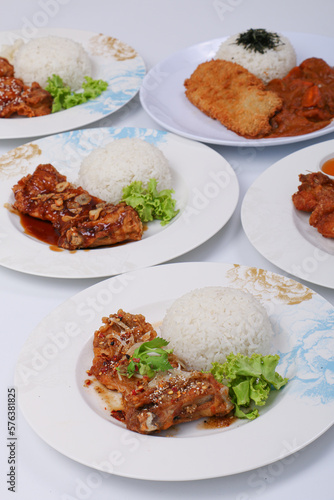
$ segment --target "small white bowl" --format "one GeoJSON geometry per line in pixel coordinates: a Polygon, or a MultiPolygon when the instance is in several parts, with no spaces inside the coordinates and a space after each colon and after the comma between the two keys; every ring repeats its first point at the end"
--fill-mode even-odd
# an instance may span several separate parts
{"type": "Polygon", "coordinates": [[[334,153],[330,154],[329,154],[322,159],[319,164],[319,167],[322,172],[329,177],[329,178],[334,179],[334,174],[332,175],[328,174],[322,170],[322,169],[324,165],[328,160],[333,159],[334,162],[334,153]]]}

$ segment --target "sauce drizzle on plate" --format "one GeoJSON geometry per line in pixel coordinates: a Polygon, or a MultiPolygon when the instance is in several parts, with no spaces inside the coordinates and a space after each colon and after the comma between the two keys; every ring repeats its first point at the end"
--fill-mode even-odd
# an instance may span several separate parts
{"type": "Polygon", "coordinates": [[[43,242],[48,244],[53,247],[56,247],[59,252],[63,250],[57,246],[57,244],[59,237],[51,222],[38,219],[25,214],[20,213],[19,215],[21,224],[24,229],[25,233],[43,242]]]}

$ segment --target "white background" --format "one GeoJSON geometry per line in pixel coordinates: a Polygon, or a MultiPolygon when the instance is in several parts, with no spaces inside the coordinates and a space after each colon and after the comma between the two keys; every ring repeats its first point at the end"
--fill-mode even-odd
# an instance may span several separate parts
{"type": "MultiPolygon", "coordinates": [[[[128,499],[199,499],[203,498],[245,500],[261,499],[278,500],[284,498],[329,500],[334,498],[332,490],[332,475],[334,459],[333,442],[334,431],[331,429],[297,454],[270,466],[234,476],[209,480],[174,483],[149,482],[102,475],[63,456],[46,445],[30,428],[19,412],[17,418],[18,439],[17,452],[17,490],[15,494],[7,491],[5,475],[8,471],[6,441],[6,410],[7,388],[12,386],[14,369],[17,355],[30,333],[43,317],[68,298],[100,280],[65,280],[36,277],[0,268],[1,348],[1,380],[0,403],[1,413],[0,470],[1,498],[17,498],[21,500],[114,499],[122,497],[128,499]]],[[[14,0],[6,3],[1,1],[0,30],[26,30],[31,33],[39,27],[56,27],[86,30],[113,36],[133,46],[143,56],[148,70],[162,59],[179,50],[206,40],[228,35],[250,28],[264,28],[276,31],[292,31],[333,36],[334,3],[330,0],[279,0],[140,0],[47,0],[32,1],[14,0]]],[[[229,223],[216,235],[204,244],[172,262],[205,261],[230,262],[258,267],[284,274],[260,255],[247,240],[240,223],[240,205],[247,188],[267,168],[279,159],[306,146],[334,138],[334,133],[322,138],[279,147],[253,148],[212,147],[226,158],[236,171],[241,189],[239,204],[229,223]]],[[[130,126],[159,128],[141,107],[138,96],[124,108],[103,122],[104,126],[130,126]]],[[[0,155],[22,144],[29,139],[0,141],[0,155]]],[[[322,287],[309,285],[333,304],[334,291],[322,287]]],[[[163,468],[163,457],[158,457],[163,468]]]]}

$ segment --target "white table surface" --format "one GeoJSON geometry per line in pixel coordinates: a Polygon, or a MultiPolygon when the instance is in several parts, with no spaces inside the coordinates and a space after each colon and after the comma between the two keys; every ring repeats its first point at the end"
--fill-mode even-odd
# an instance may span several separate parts
{"type": "MultiPolygon", "coordinates": [[[[71,296],[96,283],[98,279],[66,280],[35,277],[0,267],[1,349],[1,382],[0,401],[1,413],[0,470],[1,498],[17,498],[21,500],[114,499],[122,497],[137,500],[159,498],[252,500],[257,499],[280,500],[284,498],[304,500],[318,498],[325,500],[333,499],[332,476],[334,459],[333,428],[287,461],[233,476],[209,480],[182,482],[153,482],[128,479],[112,475],[103,475],[62,455],[45,444],[31,429],[19,411],[16,420],[18,432],[16,494],[7,491],[6,476],[8,471],[6,441],[6,416],[7,388],[13,386],[13,374],[18,353],[30,333],[43,317],[71,296]]],[[[258,0],[48,0],[29,1],[18,0],[1,4],[0,31],[55,27],[87,30],[111,35],[133,46],[143,56],[148,70],[164,58],[179,50],[203,41],[235,33],[250,28],[263,28],[279,31],[292,31],[333,36],[334,4],[332,0],[282,0],[278,1],[258,0]]],[[[208,242],[172,262],[206,261],[227,262],[254,266],[285,274],[265,259],[252,247],[243,231],[240,220],[240,206],[247,189],[258,176],[276,161],[293,152],[310,145],[334,138],[334,133],[320,138],[286,146],[242,149],[220,146],[211,146],[228,160],[235,170],[240,184],[240,198],[237,209],[228,224],[208,242]]],[[[160,128],[143,110],[137,95],[129,104],[103,122],[103,126],[132,126],[160,128]]],[[[0,155],[30,140],[0,140],[0,155]]],[[[310,286],[334,305],[334,291],[323,287],[310,286]]],[[[92,126],[102,126],[97,122],[92,126]]]]}

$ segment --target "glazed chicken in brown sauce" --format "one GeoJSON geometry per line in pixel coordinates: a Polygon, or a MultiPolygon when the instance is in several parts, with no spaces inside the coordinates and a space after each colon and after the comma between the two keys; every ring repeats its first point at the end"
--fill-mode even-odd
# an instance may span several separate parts
{"type": "Polygon", "coordinates": [[[76,187],[67,180],[66,176],[62,175],[50,164],[44,164],[37,167],[33,174],[29,174],[21,179],[13,188],[15,200],[13,208],[20,212],[35,218],[51,222],[58,234],[58,246],[70,250],[110,245],[131,240],[141,240],[143,232],[142,223],[136,211],[131,207],[123,203],[116,205],[109,204],[98,198],[91,195],[81,187],[76,187]]]}
{"type": "Polygon", "coordinates": [[[53,99],[50,93],[42,88],[37,82],[33,82],[31,86],[26,86],[22,80],[14,77],[14,67],[9,63],[7,59],[0,57],[0,118],[7,118],[15,114],[23,116],[32,117],[47,115],[51,113],[53,99]]]}

